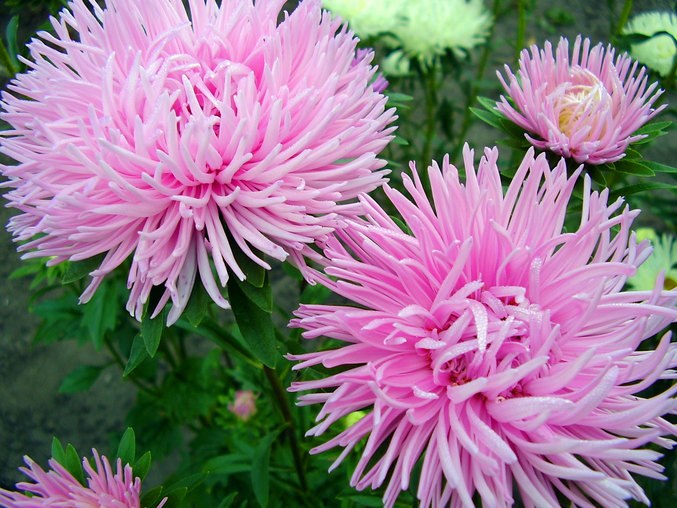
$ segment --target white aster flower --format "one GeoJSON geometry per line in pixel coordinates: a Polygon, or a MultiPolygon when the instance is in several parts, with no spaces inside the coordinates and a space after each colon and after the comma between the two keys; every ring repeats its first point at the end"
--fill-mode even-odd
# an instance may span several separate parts
{"type": "Polygon", "coordinates": [[[346,21],[357,36],[364,39],[379,36],[386,33],[392,32],[394,28],[400,21],[401,12],[406,0],[323,0],[323,6],[346,21]]]}
{"type": "Polygon", "coordinates": [[[482,0],[414,0],[406,3],[403,12],[405,21],[395,27],[394,33],[399,40],[405,53],[411,58],[417,58],[425,65],[430,64],[436,57],[444,55],[450,49],[456,56],[463,57],[467,51],[483,43],[487,36],[493,21],[482,0]]]}
{"type": "Polygon", "coordinates": [[[631,45],[631,56],[641,63],[654,70],[664,77],[668,75],[672,67],[677,50],[677,15],[670,12],[647,12],[635,16],[626,26],[623,30],[625,34],[639,34],[652,37],[650,39],[631,45]],[[667,32],[667,34],[655,35],[660,32],[667,32]]]}

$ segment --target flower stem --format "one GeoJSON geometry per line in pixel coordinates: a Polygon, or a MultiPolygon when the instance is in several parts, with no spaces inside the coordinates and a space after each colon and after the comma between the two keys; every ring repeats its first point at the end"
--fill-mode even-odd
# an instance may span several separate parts
{"type": "Polygon", "coordinates": [[[526,11],[525,0],[517,0],[518,16],[518,22],[516,34],[515,47],[515,62],[519,62],[520,54],[525,45],[526,27],[526,11]]]}
{"type": "MultiPolygon", "coordinates": [[[[124,373],[126,363],[120,354],[108,338],[105,338],[104,344],[118,366],[124,373]]],[[[127,378],[140,390],[156,398],[158,394],[155,388],[141,381],[132,374],[130,374],[127,378]]]]}
{"type": "Polygon", "coordinates": [[[307,492],[308,486],[305,474],[300,446],[297,438],[295,426],[286,393],[275,370],[263,365],[264,372],[271,386],[275,400],[281,412],[286,424],[286,432],[289,438],[294,464],[301,487],[304,492],[307,492]]]}
{"type": "Polygon", "coordinates": [[[474,106],[479,90],[479,82],[483,79],[488,63],[495,31],[496,22],[500,6],[501,0],[493,0],[492,13],[494,21],[491,26],[477,67],[475,78],[471,87],[464,110],[464,114],[462,124],[452,156],[452,160],[456,160],[463,146],[464,142],[472,121],[472,113],[470,108],[474,106]]]}
{"type": "Polygon", "coordinates": [[[622,11],[615,29],[614,35],[620,35],[624,27],[627,23],[629,17],[633,7],[633,0],[625,0],[622,11]]]}
{"type": "Polygon", "coordinates": [[[433,140],[435,136],[435,119],[437,108],[437,93],[438,89],[437,74],[437,61],[432,66],[423,71],[423,75],[425,84],[424,90],[426,111],[425,122],[424,143],[420,162],[421,168],[427,167],[430,163],[432,158],[432,150],[433,140]]]}

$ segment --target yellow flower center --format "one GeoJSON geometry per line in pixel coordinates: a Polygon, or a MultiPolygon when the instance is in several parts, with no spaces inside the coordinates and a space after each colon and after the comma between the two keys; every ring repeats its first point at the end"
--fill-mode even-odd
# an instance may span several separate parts
{"type": "Polygon", "coordinates": [[[589,71],[582,69],[572,69],[570,76],[571,81],[566,91],[556,102],[556,111],[558,111],[558,124],[561,132],[570,137],[579,121],[584,115],[589,115],[591,111],[597,110],[605,104],[609,95],[603,83],[593,74],[589,71]]]}

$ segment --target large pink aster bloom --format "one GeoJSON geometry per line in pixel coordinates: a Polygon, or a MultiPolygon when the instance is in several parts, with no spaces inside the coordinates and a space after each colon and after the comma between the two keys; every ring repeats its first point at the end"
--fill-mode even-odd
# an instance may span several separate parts
{"type": "Polygon", "coordinates": [[[664,106],[652,110],[652,104],[662,94],[661,89],[655,93],[657,82],[647,87],[646,69],[642,66],[637,73],[638,63],[625,54],[615,57],[615,50],[610,45],[605,49],[601,43],[591,48],[591,41],[577,36],[570,56],[568,39],[561,38],[554,55],[550,42],[546,42],[543,51],[535,45],[521,54],[517,76],[505,65],[506,81],[499,71],[498,76],[511,100],[502,96],[496,108],[511,121],[527,131],[526,138],[534,145],[579,162],[597,165],[622,159],[629,144],[646,136],[632,134],[662,110],[664,106]]]}
{"type": "MultiPolygon", "coordinates": [[[[98,454],[96,450],[93,450],[95,468],[91,466],[87,460],[83,458],[83,465],[87,478],[88,486],[84,486],[54,459],[49,460],[50,471],[45,471],[28,457],[24,459],[29,468],[20,468],[33,482],[21,482],[16,485],[17,489],[31,494],[29,495],[0,489],[0,507],[5,508],[73,507],[82,508],[140,508],[141,479],[133,477],[132,468],[128,465],[122,466],[121,459],[117,460],[116,471],[113,470],[107,458],[98,454]]],[[[167,502],[165,497],[156,508],[160,508],[167,502]]]]}
{"type": "Polygon", "coordinates": [[[13,190],[6,196],[23,214],[13,219],[10,228],[30,257],[51,256],[51,265],[65,260],[77,261],[106,253],[82,299],[89,299],[104,276],[131,256],[129,311],[140,317],[153,285],[167,287],[158,309],[171,299],[173,306],[168,322],[176,320],[187,303],[197,275],[213,300],[224,308],[228,305],[217,286],[226,284],[229,270],[242,280],[246,276],[232,254],[235,246],[261,266],[270,268],[259,252],[281,261],[289,256],[300,265],[311,244],[333,231],[339,213],[350,214],[358,211],[353,198],[382,184],[384,162],[376,157],[390,139],[393,110],[385,110],[386,97],[374,90],[371,58],[356,58],[356,38],[321,9],[319,0],[307,0],[278,23],[283,0],[190,0],[188,12],[181,0],[108,0],[106,9],[75,0],[52,23],[56,34],[43,33],[29,45],[32,61],[26,61],[30,71],[19,75],[2,97],[2,118],[12,126],[0,136],[1,152],[18,161],[17,166],[0,166],[13,190]]]}
{"type": "Polygon", "coordinates": [[[631,473],[662,479],[658,453],[645,447],[650,443],[670,448],[673,442],[661,436],[677,434],[677,428],[661,417],[677,408],[676,385],[649,399],[636,395],[660,379],[674,379],[677,350],[666,333],[654,351],[646,341],[677,317],[677,292],[655,291],[623,292],[623,285],[649,253],[648,244],[637,244],[629,229],[637,212],[623,208],[621,200],[607,205],[607,191],[593,192],[586,176],[580,225],[563,233],[567,205],[580,170],[568,178],[564,161],[551,170],[544,155],[528,152],[505,194],[497,166],[498,150],[487,150],[475,171],[472,150],[464,152],[466,180],[461,182],[456,168],[445,159],[441,170],[435,162],[429,170],[431,202],[416,171],[404,183],[414,202],[390,187],[385,191],[412,232],[404,231],[372,200],[364,196],[367,220],[351,220],[326,247],[327,265],[323,283],[354,305],[303,305],[291,325],[305,329],[304,338],[330,337],[346,344],[335,349],[290,356],[297,370],[317,365],[341,370],[322,379],[292,383],[291,391],[313,391],[300,397],[300,405],[324,404],[309,435],[319,436],[342,418],[336,437],[313,449],[313,453],[344,447],[332,469],[360,442],[361,457],[350,482],[357,490],[385,485],[384,505],[392,507],[400,491],[408,489],[415,464],[421,462],[417,495],[422,506],[473,506],[474,496],[485,506],[511,506],[515,484],[526,507],[560,506],[559,495],[580,506],[624,506],[626,497],[649,502],[631,473]],[[357,411],[367,414],[345,429],[357,411]]]}

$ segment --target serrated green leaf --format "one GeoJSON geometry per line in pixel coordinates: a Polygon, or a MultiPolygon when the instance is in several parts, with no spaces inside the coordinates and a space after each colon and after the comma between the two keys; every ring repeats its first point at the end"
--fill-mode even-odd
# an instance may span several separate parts
{"type": "Polygon", "coordinates": [[[62,277],[61,282],[65,284],[71,283],[79,280],[87,276],[91,272],[99,268],[105,256],[102,254],[81,261],[73,262],[67,262],[65,272],[62,277]]]}
{"type": "Polygon", "coordinates": [[[158,316],[151,320],[150,314],[143,317],[141,325],[141,332],[146,350],[151,358],[154,357],[158,349],[166,322],[167,314],[167,310],[165,307],[158,316]]]}
{"type": "Polygon", "coordinates": [[[53,436],[51,447],[51,455],[59,464],[64,465],[66,458],[65,451],[59,439],[53,436]]]}
{"type": "Polygon", "coordinates": [[[149,472],[152,461],[151,451],[147,451],[133,464],[132,468],[135,476],[140,478],[143,481],[149,472]]]}
{"type": "Polygon", "coordinates": [[[105,367],[103,366],[88,366],[87,365],[78,367],[65,377],[58,389],[59,393],[75,393],[88,390],[94,384],[105,367]]]}
{"type": "Polygon", "coordinates": [[[615,170],[622,173],[645,177],[648,176],[653,176],[656,174],[651,169],[644,164],[638,160],[621,159],[615,163],[615,170]]]}
{"type": "Polygon", "coordinates": [[[251,301],[243,291],[238,283],[231,278],[228,283],[229,300],[239,329],[250,351],[256,358],[269,367],[274,368],[279,355],[276,346],[274,329],[271,314],[263,310],[255,303],[251,301]]]}
{"type": "Polygon", "coordinates": [[[123,464],[134,464],[136,456],[136,440],[134,430],[129,426],[125,431],[120,441],[116,455],[121,459],[123,464]]]}
{"type": "Polygon", "coordinates": [[[123,373],[123,377],[127,377],[132,372],[146,359],[149,358],[143,338],[141,334],[137,334],[133,340],[129,355],[128,361],[123,373]]]}
{"type": "Polygon", "coordinates": [[[257,501],[262,508],[268,507],[270,482],[269,473],[269,467],[271,447],[273,443],[283,429],[277,429],[266,436],[261,440],[255,451],[252,459],[251,476],[252,487],[257,501]]]}
{"type": "Polygon", "coordinates": [[[62,463],[63,467],[73,475],[81,484],[85,485],[85,480],[84,473],[81,460],[75,448],[70,444],[68,444],[65,451],[64,463],[62,463]]]}
{"type": "Polygon", "coordinates": [[[190,298],[182,316],[186,318],[191,325],[195,327],[199,326],[202,321],[207,314],[209,307],[211,303],[211,299],[202,284],[198,283],[194,285],[190,298]]]}
{"type": "Polygon", "coordinates": [[[250,301],[257,305],[262,310],[267,313],[271,313],[273,309],[273,304],[272,291],[267,272],[265,275],[265,280],[263,286],[257,287],[248,284],[246,280],[242,282],[236,279],[234,280],[250,301]]]}

